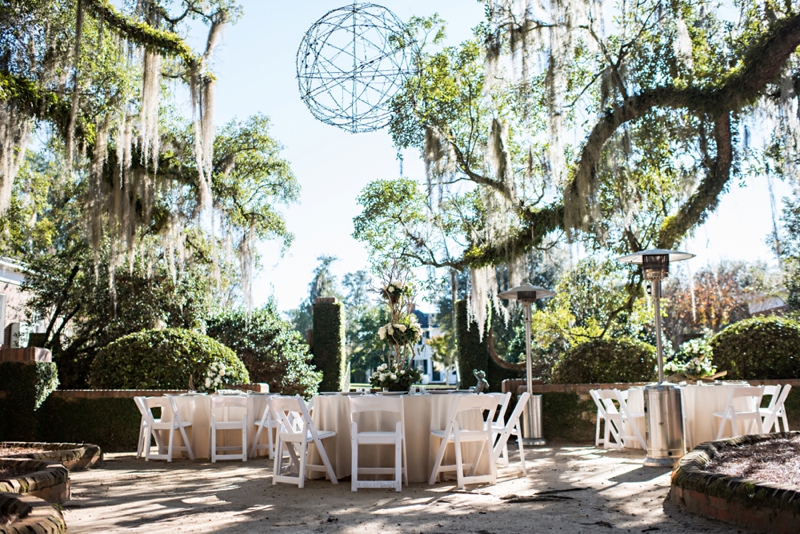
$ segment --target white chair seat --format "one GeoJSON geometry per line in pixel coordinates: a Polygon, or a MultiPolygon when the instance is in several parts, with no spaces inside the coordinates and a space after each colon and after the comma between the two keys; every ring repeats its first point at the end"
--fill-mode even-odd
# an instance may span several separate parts
{"type": "MultiPolygon", "coordinates": [[[[519,396],[517,403],[508,420],[499,430],[495,431],[495,425],[493,425],[493,432],[497,432],[497,440],[492,451],[494,462],[503,465],[508,465],[508,455],[507,442],[511,435],[520,436],[519,419],[530,397],[530,393],[524,392],[519,396]]],[[[523,444],[522,439],[518,439],[518,445],[523,476],[527,476],[527,472],[523,444]]]]}
{"type": "Polygon", "coordinates": [[[191,427],[191,422],[182,422],[175,401],[172,397],[151,397],[141,399],[145,412],[147,433],[144,445],[145,461],[152,459],[163,459],[171,463],[174,450],[186,451],[190,459],[195,459],[187,434],[186,429],[191,427]],[[174,444],[175,430],[180,432],[184,445],[180,446],[174,444]],[[160,431],[168,431],[168,445],[164,445],[159,435],[160,431]],[[158,447],[158,454],[151,453],[151,438],[155,440],[158,447]],[[161,419],[156,419],[152,413],[154,408],[161,408],[161,419]],[[172,419],[167,421],[165,416],[171,414],[172,419]]]}
{"type": "Polygon", "coordinates": [[[311,419],[307,405],[301,397],[287,397],[275,396],[268,400],[272,419],[279,424],[273,472],[273,486],[279,482],[295,484],[300,488],[304,487],[307,471],[320,471],[325,472],[333,484],[339,484],[322,443],[323,439],[335,436],[335,432],[328,431],[318,432],[311,419]],[[314,442],[324,465],[314,465],[307,461],[308,444],[314,442]],[[283,466],[284,446],[289,455],[290,465],[283,466]],[[283,473],[294,468],[297,472],[296,477],[283,473]]]}
{"type": "Polygon", "coordinates": [[[213,395],[212,399],[210,431],[211,435],[211,460],[213,464],[218,460],[247,460],[249,444],[247,437],[248,401],[246,396],[213,395]],[[221,446],[217,444],[218,432],[237,431],[241,433],[241,443],[237,445],[225,445],[221,446]],[[236,451],[235,453],[219,454],[219,451],[236,451]]]}
{"type": "MultiPolygon", "coordinates": [[[[403,402],[402,398],[370,397],[351,397],[349,401],[351,425],[351,489],[354,493],[360,488],[392,488],[399,493],[402,489],[403,476],[408,484],[405,446],[404,419],[403,402]],[[394,467],[359,467],[359,450],[362,445],[369,445],[394,446],[394,467]],[[378,430],[358,431],[358,416],[365,413],[384,413],[394,416],[394,431],[378,430]],[[392,480],[362,480],[359,475],[395,475],[392,480]]],[[[390,426],[389,420],[382,420],[384,426],[390,426]]]]}
{"type": "Polygon", "coordinates": [[[762,420],[759,408],[764,390],[764,386],[758,387],[748,386],[732,388],[729,393],[725,409],[713,412],[714,417],[721,419],[716,437],[717,440],[722,439],[726,423],[730,422],[732,437],[737,437],[741,435],[738,423],[742,421],[750,421],[745,432],[752,434],[762,434],[762,420]],[[748,407],[743,410],[739,410],[745,403],[748,407]]]}
{"type": "Polygon", "coordinates": [[[441,442],[429,481],[430,485],[434,485],[441,473],[455,471],[457,476],[457,487],[463,490],[466,484],[496,483],[496,460],[493,450],[494,435],[492,431],[492,425],[493,417],[498,405],[496,398],[491,395],[456,395],[449,413],[447,427],[443,430],[433,430],[430,435],[435,438],[439,438],[441,442]],[[483,430],[461,429],[459,423],[459,414],[467,414],[473,412],[483,421],[483,430]],[[462,461],[462,450],[461,446],[463,442],[481,443],[470,462],[462,461]],[[489,473],[484,475],[477,475],[476,471],[485,449],[489,455],[489,473]],[[455,453],[455,464],[449,465],[442,464],[446,448],[450,444],[454,445],[455,453]],[[471,467],[470,475],[464,475],[465,467],[471,467]],[[488,412],[488,417],[483,419],[484,412],[488,412]]]}

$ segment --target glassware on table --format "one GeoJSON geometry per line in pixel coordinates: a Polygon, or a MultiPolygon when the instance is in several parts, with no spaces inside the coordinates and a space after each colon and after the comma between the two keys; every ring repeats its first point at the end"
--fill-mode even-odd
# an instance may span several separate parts
{"type": "Polygon", "coordinates": [[[409,394],[413,395],[417,395],[419,394],[419,390],[418,386],[414,385],[411,385],[409,389],[409,394]]]}
{"type": "Polygon", "coordinates": [[[419,394],[427,394],[426,388],[424,385],[420,385],[419,388],[419,394]]]}

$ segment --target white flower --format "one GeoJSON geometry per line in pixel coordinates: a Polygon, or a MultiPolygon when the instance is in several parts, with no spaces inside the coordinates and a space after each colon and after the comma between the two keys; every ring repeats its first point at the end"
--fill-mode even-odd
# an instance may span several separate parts
{"type": "Polygon", "coordinates": [[[389,335],[393,335],[394,334],[394,330],[392,326],[393,325],[387,325],[387,332],[389,335]]]}
{"type": "Polygon", "coordinates": [[[386,328],[382,326],[382,327],[379,328],[378,333],[381,340],[384,340],[386,336],[386,328]]]}
{"type": "Polygon", "coordinates": [[[225,372],[224,368],[219,370],[218,376],[221,377],[225,376],[225,372]]]}
{"type": "Polygon", "coordinates": [[[378,368],[379,371],[383,371],[387,369],[387,364],[383,363],[385,364],[380,365],[378,368]]]}
{"type": "Polygon", "coordinates": [[[388,292],[392,293],[394,292],[394,288],[393,286],[389,286],[388,288],[388,292]]]}
{"type": "Polygon", "coordinates": [[[404,375],[405,374],[405,370],[401,370],[400,373],[400,375],[404,375]]]}
{"type": "Polygon", "coordinates": [[[393,373],[390,375],[390,379],[393,381],[396,381],[397,379],[397,375],[393,373]]]}
{"type": "Polygon", "coordinates": [[[398,324],[394,325],[401,333],[406,331],[406,326],[402,324],[398,324]]]}
{"type": "Polygon", "coordinates": [[[205,382],[205,386],[206,388],[210,388],[211,386],[211,382],[210,378],[206,378],[205,382]]]}

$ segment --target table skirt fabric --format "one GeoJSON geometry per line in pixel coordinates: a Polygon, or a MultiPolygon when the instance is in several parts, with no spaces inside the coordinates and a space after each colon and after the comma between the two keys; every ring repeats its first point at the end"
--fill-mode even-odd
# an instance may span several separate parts
{"type": "MultiPolygon", "coordinates": [[[[683,406],[685,421],[684,438],[686,442],[686,449],[690,450],[702,443],[715,440],[721,419],[713,415],[714,412],[721,412],[725,409],[730,391],[735,388],[744,386],[747,384],[714,384],[712,385],[690,385],[682,386],[684,402],[683,406]]],[[[628,392],[628,408],[630,412],[644,413],[644,397],[642,388],[630,388],[628,392]]],[[[733,406],[739,411],[754,410],[755,406],[748,405],[745,399],[737,399],[733,406]]],[[[722,436],[730,438],[733,434],[728,420],[722,436]]],[[[637,424],[642,435],[645,436],[645,419],[638,419],[637,424]]],[[[747,421],[739,422],[739,433],[743,434],[747,433],[747,421]]],[[[638,442],[630,441],[629,448],[640,448],[638,442]]]]}
{"type": "MultiPolygon", "coordinates": [[[[458,396],[450,394],[428,394],[424,395],[403,395],[408,472],[409,483],[427,482],[430,477],[440,444],[440,439],[431,437],[431,430],[445,430],[451,409],[458,396]]],[[[322,441],[337,478],[343,478],[351,475],[351,425],[348,395],[325,395],[315,397],[312,419],[317,430],[336,431],[336,436],[322,441]]],[[[394,446],[371,446],[362,444],[359,449],[359,467],[392,467],[394,463],[394,446]]],[[[358,431],[394,430],[398,417],[394,414],[380,412],[359,414],[358,431]]],[[[483,428],[483,420],[477,412],[462,414],[459,424],[462,428],[475,430],[483,428]]],[[[484,449],[475,474],[485,474],[489,472],[490,451],[484,449]]],[[[464,463],[469,463],[480,445],[466,444],[462,446],[464,463]]],[[[442,465],[455,464],[454,446],[449,444],[442,465]]],[[[310,461],[320,465],[321,459],[312,446],[310,461]]]]}
{"type": "MultiPolygon", "coordinates": [[[[171,398],[175,399],[179,415],[182,421],[193,423],[186,430],[191,446],[196,458],[211,458],[210,443],[211,395],[176,395],[171,398]]],[[[267,403],[267,395],[248,395],[247,410],[247,428],[248,450],[257,431],[256,423],[259,422],[267,403]]],[[[230,446],[241,445],[241,432],[234,430],[218,431],[217,440],[218,446],[230,446]]],[[[268,438],[267,429],[263,429],[258,443],[268,444],[268,438]]],[[[183,441],[180,431],[176,430],[174,439],[176,444],[183,445],[183,441]]],[[[231,419],[238,419],[242,416],[231,408],[231,419]]],[[[161,415],[164,421],[172,420],[172,413],[165,413],[161,415]]],[[[267,456],[269,452],[266,448],[258,451],[259,456],[267,456]]],[[[173,458],[181,458],[181,451],[174,451],[173,458]]],[[[161,431],[165,444],[168,437],[167,431],[161,431]]],[[[231,450],[225,453],[230,454],[231,450]]]]}

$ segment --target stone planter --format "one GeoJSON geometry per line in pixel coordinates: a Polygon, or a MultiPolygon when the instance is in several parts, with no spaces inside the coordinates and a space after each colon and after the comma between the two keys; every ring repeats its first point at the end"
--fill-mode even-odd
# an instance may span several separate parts
{"type": "Polygon", "coordinates": [[[0,460],[0,469],[12,469],[14,474],[6,476],[0,476],[0,492],[31,495],[52,503],[62,503],[68,501],[70,497],[69,474],[66,468],[59,463],[48,461],[18,458],[20,459],[5,458],[0,460]]]}
{"type": "Polygon", "coordinates": [[[91,444],[65,443],[12,442],[0,442],[0,458],[20,458],[40,460],[50,462],[57,462],[62,464],[70,471],[78,471],[92,467],[102,460],[102,451],[97,445],[91,444]],[[5,454],[3,450],[14,447],[37,448],[46,450],[46,452],[17,454],[5,454]]]}
{"type": "Polygon", "coordinates": [[[34,532],[39,533],[58,534],[67,532],[65,520],[61,512],[48,502],[35,497],[9,493],[0,493],[0,514],[9,515],[16,517],[10,524],[0,525],[0,534],[26,534],[34,532]]]}
{"type": "Polygon", "coordinates": [[[706,472],[702,469],[723,449],[761,442],[777,438],[797,437],[800,432],[793,431],[784,433],[753,435],[701,444],[682,458],[672,475],[671,488],[668,499],[681,509],[764,532],[788,534],[797,532],[800,524],[800,486],[783,485],[706,472]]]}

